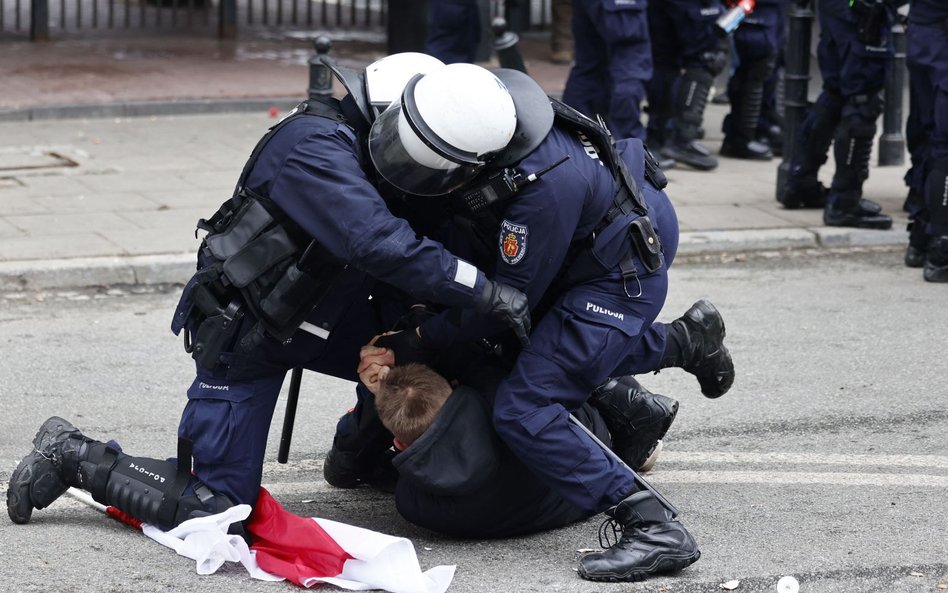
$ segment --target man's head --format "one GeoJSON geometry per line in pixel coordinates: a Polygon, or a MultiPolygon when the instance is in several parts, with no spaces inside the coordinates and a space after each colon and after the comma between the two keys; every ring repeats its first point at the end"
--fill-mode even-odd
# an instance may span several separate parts
{"type": "Polygon", "coordinates": [[[393,434],[400,449],[409,446],[423,434],[433,422],[437,414],[453,390],[447,380],[430,368],[419,364],[409,364],[392,368],[385,373],[380,373],[379,387],[376,396],[376,406],[380,419],[385,427],[393,434]]]}

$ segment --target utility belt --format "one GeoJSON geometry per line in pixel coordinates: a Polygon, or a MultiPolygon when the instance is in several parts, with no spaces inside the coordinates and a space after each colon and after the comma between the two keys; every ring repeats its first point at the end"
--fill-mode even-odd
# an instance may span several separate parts
{"type": "MultiPolygon", "coordinates": [[[[635,294],[631,294],[628,288],[630,282],[645,274],[650,274],[660,269],[663,264],[661,241],[648,216],[642,215],[628,221],[625,231],[628,235],[629,245],[625,247],[624,238],[614,238],[610,241],[620,241],[623,246],[618,262],[604,261],[601,247],[595,243],[600,232],[594,232],[591,236],[574,247],[574,253],[567,255],[567,261],[559,281],[562,289],[585,283],[603,276],[618,266],[627,295],[632,299],[642,295],[640,290],[635,294]],[[636,263],[636,259],[641,264],[642,270],[636,263]]],[[[604,230],[616,222],[619,216],[614,216],[610,222],[608,214],[597,228],[604,230]]]]}
{"type": "Polygon", "coordinates": [[[203,368],[214,369],[222,362],[221,355],[227,352],[245,353],[254,350],[267,335],[282,342],[288,339],[316,306],[346,265],[288,220],[278,220],[265,205],[270,201],[243,188],[235,197],[225,203],[211,219],[199,221],[198,227],[208,231],[200,249],[200,268],[186,288],[182,300],[187,312],[182,320],[176,315],[175,321],[184,331],[184,348],[203,368]],[[256,322],[236,341],[243,319],[249,312],[256,322]]]}

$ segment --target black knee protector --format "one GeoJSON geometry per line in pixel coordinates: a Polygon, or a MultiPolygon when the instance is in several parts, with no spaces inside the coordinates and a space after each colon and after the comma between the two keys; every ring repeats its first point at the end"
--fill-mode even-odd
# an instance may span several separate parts
{"type": "MultiPolygon", "coordinates": [[[[131,457],[104,443],[93,441],[83,444],[79,451],[78,466],[79,485],[88,490],[96,501],[116,508],[136,518],[165,530],[170,529],[188,519],[218,513],[232,506],[233,502],[226,496],[215,492],[190,475],[190,466],[179,467],[170,462],[151,458],[131,457]]],[[[233,530],[239,532],[239,526],[233,530]]]]}
{"type": "Polygon", "coordinates": [[[866,122],[870,122],[874,123],[879,116],[883,112],[885,104],[884,96],[879,92],[873,92],[864,94],[851,96],[847,98],[842,110],[842,115],[843,119],[856,118],[866,122]]]}
{"type": "Polygon", "coordinates": [[[720,45],[715,50],[704,52],[699,56],[699,62],[702,68],[706,70],[712,77],[716,76],[722,72],[727,64],[727,51],[724,46],[720,45]]]}
{"type": "Polygon", "coordinates": [[[824,89],[816,101],[809,109],[800,125],[800,132],[796,138],[796,144],[794,152],[794,161],[791,167],[791,175],[796,178],[807,177],[815,178],[819,168],[826,162],[830,145],[833,141],[834,133],[841,120],[843,107],[846,101],[836,90],[824,89]]]}
{"type": "Polygon", "coordinates": [[[680,86],[675,102],[675,113],[676,117],[675,126],[678,139],[687,142],[698,138],[698,130],[702,123],[704,113],[711,87],[713,83],[713,75],[707,70],[703,68],[689,68],[682,73],[680,86]]]}
{"type": "Polygon", "coordinates": [[[930,218],[930,225],[935,236],[948,236],[948,158],[941,158],[934,161],[931,170],[926,179],[925,193],[927,210],[930,218]]]}
{"type": "Polygon", "coordinates": [[[869,173],[869,164],[876,127],[874,120],[867,120],[857,116],[844,119],[837,129],[834,139],[834,154],[836,165],[836,170],[831,188],[834,193],[839,192],[861,191],[862,185],[869,173]]]}
{"type": "Polygon", "coordinates": [[[737,118],[734,124],[738,127],[740,136],[746,141],[754,140],[764,99],[764,86],[772,71],[775,63],[775,58],[771,56],[760,60],[756,60],[746,65],[743,77],[738,88],[738,97],[731,97],[732,107],[732,116],[737,118]]]}

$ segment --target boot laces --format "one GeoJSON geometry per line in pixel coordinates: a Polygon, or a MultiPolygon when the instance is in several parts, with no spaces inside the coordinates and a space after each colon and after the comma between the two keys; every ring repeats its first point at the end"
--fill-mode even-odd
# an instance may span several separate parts
{"type": "Polygon", "coordinates": [[[600,525],[598,534],[600,546],[604,549],[610,548],[619,542],[624,530],[620,522],[614,518],[608,517],[600,525]]]}

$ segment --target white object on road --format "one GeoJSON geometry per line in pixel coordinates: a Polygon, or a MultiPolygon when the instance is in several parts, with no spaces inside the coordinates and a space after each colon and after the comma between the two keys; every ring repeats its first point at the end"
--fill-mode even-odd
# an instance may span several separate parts
{"type": "Polygon", "coordinates": [[[800,589],[799,582],[792,576],[784,576],[779,579],[776,587],[777,593],[798,593],[800,589]]]}

